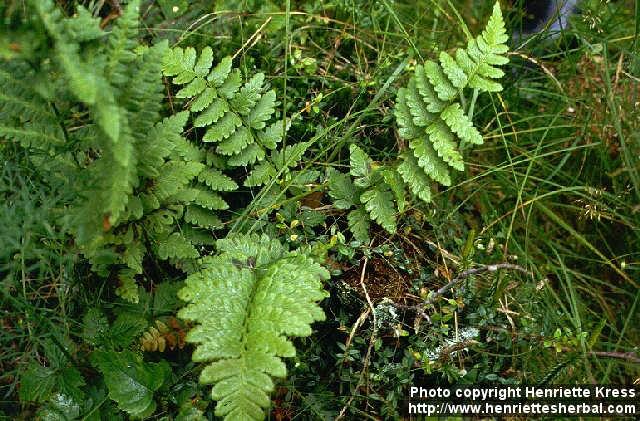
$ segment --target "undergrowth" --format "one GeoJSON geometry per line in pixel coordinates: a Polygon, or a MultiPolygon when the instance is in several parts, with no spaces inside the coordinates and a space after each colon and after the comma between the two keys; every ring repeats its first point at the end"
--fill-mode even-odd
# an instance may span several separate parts
{"type": "Polygon", "coordinates": [[[400,1],[207,2],[203,1],[9,1],[0,5],[0,160],[0,294],[3,312],[0,318],[0,416],[12,419],[280,419],[400,419],[410,385],[521,384],[629,384],[639,379],[640,150],[638,9],[629,1],[585,0],[562,34],[544,31],[525,38],[516,35],[526,19],[520,2],[400,1]]]}

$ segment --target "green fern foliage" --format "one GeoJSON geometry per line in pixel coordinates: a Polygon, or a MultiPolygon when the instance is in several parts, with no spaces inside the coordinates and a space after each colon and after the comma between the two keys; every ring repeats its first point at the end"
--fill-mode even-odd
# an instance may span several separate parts
{"type": "Polygon", "coordinates": [[[265,89],[265,75],[261,73],[255,74],[247,81],[243,83],[240,71],[232,67],[232,58],[226,57],[213,66],[213,50],[206,46],[198,56],[194,48],[189,47],[185,49],[175,48],[169,50],[163,60],[163,71],[166,76],[172,76],[174,84],[183,86],[176,94],[176,98],[185,99],[192,114],[194,127],[205,129],[202,139],[208,152],[225,157],[224,161],[229,167],[246,166],[263,160],[267,149],[273,150],[283,137],[283,127],[281,122],[270,122],[275,112],[276,100],[275,91],[265,89]]]}
{"type": "Polygon", "coordinates": [[[350,147],[350,176],[333,170],[329,172],[328,177],[329,194],[334,201],[334,206],[339,209],[348,210],[354,208],[348,215],[348,225],[355,239],[363,243],[369,243],[369,235],[370,221],[374,221],[389,233],[395,233],[397,226],[397,213],[404,211],[405,202],[404,193],[405,186],[403,180],[396,172],[389,168],[376,163],[358,146],[353,143],[350,147]]]}
{"type": "Polygon", "coordinates": [[[430,179],[448,187],[451,183],[450,170],[463,171],[464,167],[461,149],[467,145],[479,145],[483,143],[482,136],[472,123],[471,118],[456,99],[467,87],[482,92],[498,92],[503,89],[498,81],[505,73],[498,67],[509,62],[505,55],[508,50],[506,43],[508,38],[499,4],[493,6],[493,12],[484,31],[477,37],[468,41],[466,48],[456,50],[455,57],[446,52],[440,53],[438,62],[428,60],[422,65],[416,66],[415,71],[407,86],[399,89],[394,111],[400,137],[408,141],[411,153],[402,154],[398,171],[413,193],[425,202],[431,202],[430,179]]]}
{"type": "MultiPolygon", "coordinates": [[[[30,25],[40,30],[52,47],[36,66],[19,55],[0,63],[0,81],[6,87],[0,95],[0,139],[10,141],[28,150],[34,167],[54,183],[62,184],[73,198],[68,208],[59,216],[69,227],[78,247],[99,275],[119,280],[116,293],[128,301],[136,302],[138,298],[137,280],[143,274],[143,261],[149,254],[184,267],[199,256],[201,246],[212,243],[212,230],[223,226],[218,214],[229,207],[222,195],[239,187],[234,181],[212,165],[212,158],[202,146],[193,143],[182,136],[191,115],[187,110],[163,119],[161,115],[165,88],[162,82],[162,59],[172,51],[165,41],[149,47],[138,42],[139,0],[129,2],[122,15],[104,30],[100,28],[100,21],[81,5],[70,18],[51,0],[25,2],[30,25]]],[[[243,89],[253,92],[235,100],[248,110],[246,117],[251,130],[262,129],[271,94],[261,101],[261,84],[252,91],[247,83],[243,89]]],[[[218,96],[229,99],[241,85],[222,68],[231,63],[227,61],[210,72],[218,96]]],[[[193,79],[210,71],[211,59],[204,56],[192,65],[193,79]]],[[[260,136],[269,137],[275,147],[273,130],[262,130],[260,136]]],[[[198,90],[195,84],[184,88],[185,96],[198,90]]],[[[243,142],[236,136],[234,142],[243,142]]]]}
{"type": "Polygon", "coordinates": [[[218,255],[202,258],[202,269],[187,278],[185,287],[179,292],[179,297],[187,303],[178,316],[198,324],[188,334],[186,340],[197,345],[192,360],[210,363],[201,373],[200,382],[213,385],[212,396],[218,402],[215,414],[229,420],[262,420],[265,416],[265,410],[270,404],[269,394],[274,386],[271,377],[284,377],[287,369],[281,358],[295,356],[295,348],[287,336],[307,336],[311,334],[310,324],[325,317],[317,303],[326,296],[321,282],[329,278],[329,272],[303,253],[287,251],[280,243],[265,236],[248,235],[231,237],[217,242],[218,255]]]}

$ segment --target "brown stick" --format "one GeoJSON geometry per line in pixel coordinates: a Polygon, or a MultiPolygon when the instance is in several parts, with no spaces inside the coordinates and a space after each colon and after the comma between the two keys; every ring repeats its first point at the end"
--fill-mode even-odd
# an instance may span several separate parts
{"type": "Polygon", "coordinates": [[[640,357],[634,352],[618,352],[596,351],[592,351],[588,353],[595,356],[603,357],[607,357],[611,358],[622,359],[633,363],[640,364],[640,357]]]}

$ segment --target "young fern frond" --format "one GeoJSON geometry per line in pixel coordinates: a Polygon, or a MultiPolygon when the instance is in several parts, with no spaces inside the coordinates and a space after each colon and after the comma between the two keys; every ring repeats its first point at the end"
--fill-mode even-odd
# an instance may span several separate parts
{"type": "Polygon", "coordinates": [[[265,418],[265,410],[270,404],[269,393],[275,388],[271,377],[285,377],[287,368],[281,358],[295,356],[295,349],[288,336],[307,336],[311,334],[310,323],[324,319],[324,313],[317,303],[325,297],[322,282],[330,277],[328,271],[304,254],[287,251],[280,243],[265,236],[248,235],[231,237],[217,242],[218,255],[206,257],[202,260],[202,269],[187,278],[185,286],[178,296],[188,304],[179,311],[179,317],[195,322],[196,326],[187,334],[186,341],[196,344],[193,361],[209,363],[201,373],[200,382],[213,385],[212,398],[218,401],[215,414],[229,420],[261,420],[265,418]]]}
{"type": "Polygon", "coordinates": [[[470,144],[478,145],[483,143],[482,136],[475,127],[470,118],[456,99],[467,88],[488,92],[499,92],[503,87],[495,80],[500,78],[505,74],[496,66],[505,65],[508,61],[504,54],[508,51],[506,44],[508,38],[499,4],[495,3],[493,11],[486,27],[479,36],[468,41],[467,48],[456,50],[455,57],[445,52],[440,53],[438,62],[428,60],[422,65],[416,66],[414,74],[405,88],[399,89],[394,112],[399,129],[399,136],[408,141],[412,153],[401,156],[402,162],[397,169],[413,193],[427,203],[431,199],[429,178],[448,187],[451,183],[450,168],[463,172],[464,165],[459,146],[470,144]]]}

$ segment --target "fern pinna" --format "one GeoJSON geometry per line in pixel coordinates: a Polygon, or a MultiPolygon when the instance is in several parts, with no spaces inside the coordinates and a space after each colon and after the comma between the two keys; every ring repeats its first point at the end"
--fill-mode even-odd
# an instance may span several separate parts
{"type": "Polygon", "coordinates": [[[328,177],[329,193],[334,200],[334,205],[340,209],[353,209],[348,215],[348,226],[358,241],[367,242],[369,238],[369,220],[375,221],[389,233],[394,233],[396,229],[396,210],[402,214],[404,207],[404,190],[406,185],[413,194],[427,204],[432,201],[431,186],[433,181],[449,187],[452,182],[450,168],[460,171],[465,170],[461,149],[468,145],[478,145],[483,143],[482,136],[473,124],[471,118],[458,101],[466,88],[474,89],[473,102],[479,92],[499,92],[503,87],[496,81],[505,74],[496,66],[505,65],[508,61],[504,54],[508,51],[506,30],[499,4],[496,2],[486,28],[478,37],[469,40],[466,48],[457,49],[454,57],[444,51],[439,54],[439,62],[428,60],[422,65],[417,65],[408,85],[398,90],[394,113],[399,129],[399,136],[408,142],[410,151],[402,152],[398,165],[386,165],[375,163],[357,146],[351,145],[351,176],[356,177],[353,183],[347,175],[331,172],[328,177]]]}
{"type": "Polygon", "coordinates": [[[303,253],[287,251],[279,242],[264,235],[242,235],[216,241],[219,255],[202,258],[202,269],[187,278],[185,287],[179,292],[179,297],[188,303],[177,315],[198,324],[187,335],[186,341],[197,345],[192,358],[196,361],[210,363],[200,374],[201,383],[213,384],[212,397],[217,400],[216,415],[224,416],[226,420],[263,420],[264,410],[271,404],[268,394],[274,387],[271,377],[285,377],[286,367],[281,358],[295,356],[295,348],[286,336],[307,336],[311,334],[311,323],[324,319],[324,313],[317,303],[327,295],[321,282],[329,278],[329,272],[303,253]]]}

